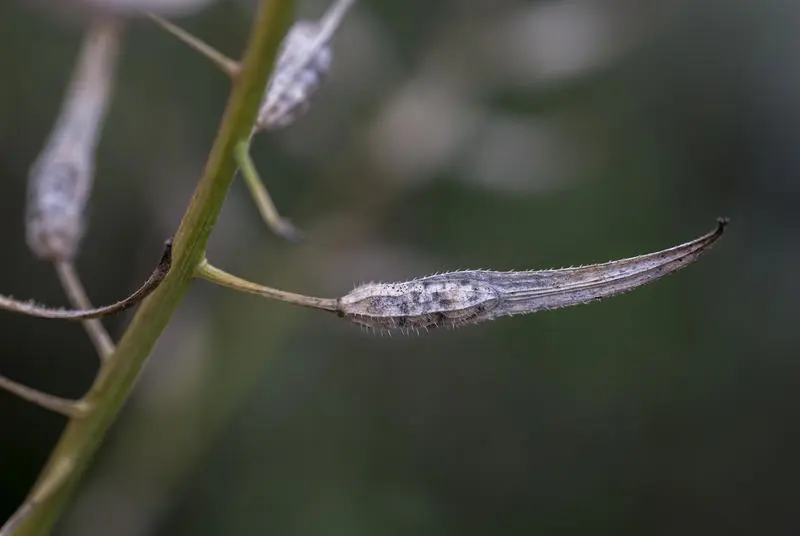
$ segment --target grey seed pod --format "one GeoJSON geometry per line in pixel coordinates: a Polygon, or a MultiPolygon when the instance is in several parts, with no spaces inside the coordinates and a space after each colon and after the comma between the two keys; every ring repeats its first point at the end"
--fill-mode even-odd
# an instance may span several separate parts
{"type": "Polygon", "coordinates": [[[341,317],[366,327],[380,329],[429,329],[443,326],[452,328],[506,316],[528,313],[577,305],[624,293],[673,273],[693,262],[721,236],[727,223],[727,219],[720,219],[716,229],[694,240],[669,249],[636,257],[587,266],[552,270],[504,272],[481,270],[463,271],[439,274],[399,283],[372,283],[360,286],[337,301],[336,311],[341,317]]]}
{"type": "Polygon", "coordinates": [[[297,21],[290,30],[280,49],[274,72],[266,91],[265,98],[260,108],[254,130],[275,130],[290,125],[309,108],[311,98],[316,92],[331,68],[332,60],[332,48],[328,42],[315,46],[315,39],[319,32],[319,24],[313,21],[297,21]]]}
{"type": "Polygon", "coordinates": [[[253,132],[278,129],[290,125],[308,109],[312,97],[320,87],[331,68],[333,56],[331,41],[346,12],[355,0],[336,0],[319,22],[306,20],[296,22],[288,33],[280,49],[273,74],[269,82],[259,110],[258,116],[253,132]]]}
{"type": "Polygon", "coordinates": [[[44,148],[32,166],[29,175],[26,220],[27,242],[35,254],[43,259],[64,261],[72,259],[77,251],[85,229],[84,212],[91,193],[94,168],[94,153],[107,108],[113,80],[122,27],[117,20],[110,19],[96,20],[87,30],[77,63],[57,121],[44,148]]]}
{"type": "Polygon", "coordinates": [[[406,282],[383,284],[370,283],[359,287],[339,300],[339,309],[344,317],[367,327],[388,329],[397,328],[418,328],[429,329],[444,325],[458,326],[479,321],[481,317],[491,313],[499,303],[501,296],[495,287],[481,280],[477,271],[465,271],[434,275],[406,282]]]}

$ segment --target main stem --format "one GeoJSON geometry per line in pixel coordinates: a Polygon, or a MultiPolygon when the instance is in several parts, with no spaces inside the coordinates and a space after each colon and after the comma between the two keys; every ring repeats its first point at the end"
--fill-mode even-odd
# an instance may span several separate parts
{"type": "Polygon", "coordinates": [[[293,0],[260,0],[241,71],[234,80],[231,95],[204,172],[176,234],[174,260],[168,276],[154,293],[141,305],[111,358],[103,365],[97,381],[87,396],[87,401],[93,409],[86,416],[70,420],[29,497],[38,498],[34,509],[14,532],[16,536],[45,536],[65,507],[84,471],[132,389],[140,371],[155,344],[189,287],[199,263],[204,259],[207,242],[220,212],[237,167],[234,155],[237,143],[249,138],[263,94],[279,48],[292,20],[293,0]],[[60,468],[71,467],[67,475],[60,474],[60,468]],[[55,485],[54,490],[41,496],[43,490],[50,490],[55,485]]]}

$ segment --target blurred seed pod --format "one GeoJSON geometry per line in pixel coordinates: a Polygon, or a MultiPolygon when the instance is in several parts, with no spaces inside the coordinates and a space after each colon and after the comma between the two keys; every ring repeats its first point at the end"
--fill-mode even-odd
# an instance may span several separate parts
{"type": "Polygon", "coordinates": [[[332,60],[332,49],[329,42],[316,44],[315,41],[319,33],[319,24],[313,21],[298,21],[290,30],[281,48],[278,59],[256,122],[255,130],[274,130],[287,126],[292,123],[308,109],[311,98],[318,89],[331,68],[332,60]]]}
{"type": "Polygon", "coordinates": [[[274,72],[265,92],[253,133],[264,130],[275,130],[290,125],[309,108],[311,99],[318,89],[331,69],[333,55],[331,41],[344,16],[355,0],[334,0],[334,3],[319,21],[302,20],[295,23],[288,33],[280,49],[274,72]]]}
{"type": "Polygon", "coordinates": [[[27,242],[34,253],[42,259],[64,261],[72,259],[77,251],[85,230],[85,209],[91,193],[94,168],[94,154],[106,112],[112,87],[122,28],[119,20],[111,18],[96,19],[87,30],[75,69],[61,108],[60,114],[44,148],[32,166],[29,174],[26,225],[27,242]]]}

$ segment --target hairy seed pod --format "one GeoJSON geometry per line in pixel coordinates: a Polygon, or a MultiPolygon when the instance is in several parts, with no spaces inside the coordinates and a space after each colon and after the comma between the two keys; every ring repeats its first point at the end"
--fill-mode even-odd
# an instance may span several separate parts
{"type": "Polygon", "coordinates": [[[498,304],[501,297],[496,288],[474,276],[478,273],[466,271],[434,275],[406,282],[384,284],[372,283],[360,286],[339,300],[339,308],[343,316],[359,324],[374,328],[420,328],[427,329],[445,325],[457,326],[477,321],[482,316],[490,313],[498,304]]]}
{"type": "Polygon", "coordinates": [[[312,97],[316,92],[331,69],[333,55],[331,41],[347,10],[354,0],[336,0],[332,6],[319,22],[305,20],[296,22],[289,31],[280,49],[273,74],[269,82],[259,110],[258,116],[253,132],[278,129],[290,125],[308,109],[312,97]]]}
{"type": "Polygon", "coordinates": [[[336,310],[339,316],[366,327],[378,329],[429,329],[443,326],[452,328],[511,315],[524,314],[582,304],[630,291],[681,269],[694,261],[721,236],[727,223],[727,219],[720,219],[716,229],[690,242],[665,250],[636,257],[581,267],[551,270],[504,272],[481,270],[472,270],[439,274],[399,283],[370,283],[357,288],[337,301],[336,310]]]}
{"type": "Polygon", "coordinates": [[[26,225],[27,242],[35,254],[42,259],[64,261],[73,259],[85,231],[84,212],[90,196],[93,179],[95,149],[106,112],[113,81],[121,29],[119,22],[113,19],[97,20],[88,28],[70,85],[66,94],[59,117],[44,148],[32,166],[29,174],[26,225]]]}

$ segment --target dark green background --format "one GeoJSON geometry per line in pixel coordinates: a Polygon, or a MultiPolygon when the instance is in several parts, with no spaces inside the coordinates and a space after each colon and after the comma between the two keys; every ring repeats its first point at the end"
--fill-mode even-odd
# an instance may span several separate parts
{"type": "MultiPolygon", "coordinates": [[[[335,71],[307,116],[287,131],[256,137],[252,153],[280,208],[308,234],[298,247],[281,242],[264,229],[241,181],[236,181],[212,240],[209,256],[219,266],[266,284],[315,295],[338,296],[365,280],[390,280],[461,268],[524,269],[584,264],[649,252],[686,241],[712,228],[717,215],[731,216],[730,230],[714,250],[686,271],[631,294],[591,305],[417,337],[370,335],[329,316],[196,283],[167,330],[122,416],[112,430],[58,532],[64,534],[482,535],[487,534],[799,534],[800,500],[800,278],[800,4],[792,0],[421,1],[362,0],[336,39],[335,71]],[[503,24],[531,12],[537,50],[516,50],[556,66],[526,80],[503,75],[503,24]],[[558,68],[607,44],[616,51],[566,74],[558,68]],[[607,32],[593,35],[585,20],[602,21],[607,32]],[[494,158],[480,159],[481,151],[500,138],[494,158]]],[[[95,302],[110,302],[138,285],[157,259],[162,241],[174,231],[200,173],[228,93],[225,77],[163,32],[142,21],[128,28],[117,87],[99,151],[92,221],[78,265],[95,302]]],[[[57,304],[64,303],[53,272],[25,248],[23,222],[26,173],[46,139],[79,44],[79,25],[14,2],[1,2],[0,15],[0,292],[57,304]]],[[[97,360],[80,326],[0,314],[0,372],[62,396],[80,396],[92,379],[97,360]]],[[[21,501],[61,431],[63,419],[0,392],[0,518],[5,519],[21,501]]],[[[251,4],[224,1],[180,22],[232,56],[243,48],[251,4]]],[[[300,2],[300,15],[317,17],[325,3],[300,2]]],[[[118,337],[130,315],[105,322],[118,337]]]]}

